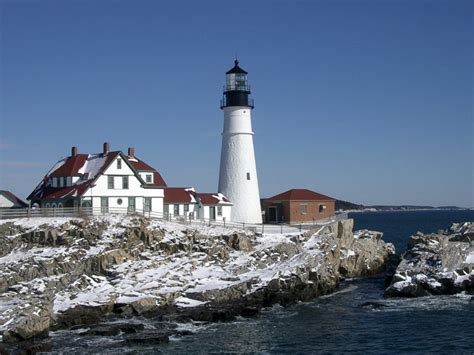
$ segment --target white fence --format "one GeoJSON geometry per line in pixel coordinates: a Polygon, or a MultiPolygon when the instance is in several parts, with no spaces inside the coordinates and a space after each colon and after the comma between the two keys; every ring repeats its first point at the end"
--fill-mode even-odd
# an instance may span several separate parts
{"type": "Polygon", "coordinates": [[[253,224],[234,222],[218,221],[207,219],[195,219],[189,216],[183,216],[140,210],[130,210],[126,208],[119,208],[67,207],[65,208],[36,208],[14,209],[0,209],[0,219],[34,218],[45,217],[72,217],[85,218],[93,216],[97,216],[115,214],[124,214],[144,216],[148,218],[171,221],[188,225],[201,225],[214,226],[244,230],[250,230],[259,233],[292,233],[315,228],[338,220],[347,219],[347,213],[339,214],[323,220],[319,220],[312,223],[303,224],[253,224]]]}

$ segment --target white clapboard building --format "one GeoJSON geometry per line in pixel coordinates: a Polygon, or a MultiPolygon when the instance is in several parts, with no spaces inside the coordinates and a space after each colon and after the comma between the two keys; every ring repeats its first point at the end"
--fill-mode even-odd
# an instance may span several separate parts
{"type": "Polygon", "coordinates": [[[78,154],[76,146],[72,148],[70,156],[60,160],[54,165],[35,189],[28,197],[31,204],[46,208],[83,207],[92,207],[94,212],[101,213],[110,211],[115,212],[150,212],[163,213],[163,203],[165,182],[157,171],[136,157],[133,148],[129,148],[127,156],[120,151],[110,151],[108,143],[104,143],[102,153],[96,154],[78,154]]]}
{"type": "Polygon", "coordinates": [[[60,160],[52,167],[43,179],[28,197],[31,206],[36,207],[59,209],[74,207],[84,207],[91,208],[94,214],[111,213],[149,213],[154,216],[170,218],[207,219],[219,221],[230,221],[232,203],[223,195],[219,193],[198,193],[192,188],[182,188],[168,187],[161,175],[158,171],[137,157],[133,148],[128,148],[128,154],[118,151],[110,151],[109,143],[104,143],[102,153],[94,154],[79,154],[76,147],[72,147],[70,156],[60,160]]]}

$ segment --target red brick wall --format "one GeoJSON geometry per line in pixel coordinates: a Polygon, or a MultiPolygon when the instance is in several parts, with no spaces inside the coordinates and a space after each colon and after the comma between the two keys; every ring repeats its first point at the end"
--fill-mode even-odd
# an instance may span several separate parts
{"type": "Polygon", "coordinates": [[[327,218],[334,215],[335,211],[335,201],[290,201],[287,206],[284,207],[285,213],[285,222],[289,223],[310,222],[314,220],[318,220],[322,219],[327,218]],[[322,205],[327,206],[321,214],[319,211],[319,206],[322,205]],[[306,213],[302,212],[301,205],[306,205],[306,213]]]}

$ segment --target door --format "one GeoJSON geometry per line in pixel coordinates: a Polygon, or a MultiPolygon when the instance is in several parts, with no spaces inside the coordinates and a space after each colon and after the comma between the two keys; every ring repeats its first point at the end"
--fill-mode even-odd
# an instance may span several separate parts
{"type": "Polygon", "coordinates": [[[136,208],[136,201],[135,197],[129,197],[128,200],[128,212],[131,213],[135,212],[136,208]]]}
{"type": "Polygon", "coordinates": [[[272,223],[276,223],[278,221],[277,217],[277,208],[275,207],[269,207],[268,212],[269,212],[268,217],[268,222],[272,223]]]}
{"type": "Polygon", "coordinates": [[[104,213],[108,213],[109,209],[108,197],[101,197],[101,212],[104,213]]]}
{"type": "Polygon", "coordinates": [[[151,198],[147,197],[145,198],[144,199],[144,212],[150,212],[151,210],[151,198]]]}
{"type": "Polygon", "coordinates": [[[208,218],[212,221],[215,221],[216,219],[216,209],[213,205],[212,207],[209,207],[209,210],[210,214],[209,212],[210,217],[208,218]]]}

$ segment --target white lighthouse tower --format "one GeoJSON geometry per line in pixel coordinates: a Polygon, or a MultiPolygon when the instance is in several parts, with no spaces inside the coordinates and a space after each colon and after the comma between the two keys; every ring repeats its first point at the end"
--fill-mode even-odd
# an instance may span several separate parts
{"type": "Polygon", "coordinates": [[[222,143],[218,191],[228,197],[233,204],[231,215],[231,220],[235,222],[252,223],[262,223],[261,208],[253,140],[253,134],[251,120],[251,111],[253,107],[253,100],[249,98],[250,90],[247,79],[247,72],[240,67],[235,59],[235,66],[226,73],[226,81],[221,108],[224,112],[224,126],[222,136],[222,143]]]}

